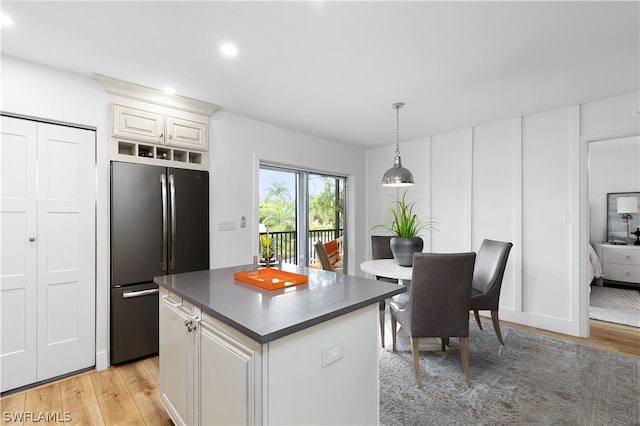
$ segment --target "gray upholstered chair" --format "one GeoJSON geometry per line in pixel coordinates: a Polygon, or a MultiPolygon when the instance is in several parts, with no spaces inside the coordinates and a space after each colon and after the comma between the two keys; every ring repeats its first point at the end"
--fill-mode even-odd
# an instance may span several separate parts
{"type": "Polygon", "coordinates": [[[420,387],[419,352],[419,337],[441,337],[443,351],[450,337],[458,337],[460,341],[460,351],[463,368],[467,384],[470,385],[469,353],[468,346],[470,293],[476,253],[462,253],[435,254],[427,253],[414,253],[412,280],[408,297],[393,299],[390,303],[393,349],[396,350],[396,331],[398,322],[411,337],[413,357],[417,384],[420,387]]]}
{"type": "MultiPolygon", "coordinates": [[[[372,260],[383,259],[392,259],[394,258],[390,248],[390,240],[393,236],[371,235],[372,253],[372,260]]],[[[379,304],[380,328],[382,347],[385,347],[385,335],[384,331],[385,315],[385,301],[381,301],[379,304]]],[[[398,284],[398,279],[379,276],[375,279],[398,284]]]]}
{"type": "Polygon", "coordinates": [[[478,311],[481,310],[490,310],[493,324],[496,334],[500,343],[504,345],[499,323],[498,312],[499,300],[503,278],[509,254],[513,244],[509,242],[504,242],[484,239],[478,251],[475,264],[471,294],[471,305],[470,309],[473,310],[476,321],[482,331],[482,327],[478,311]]]}

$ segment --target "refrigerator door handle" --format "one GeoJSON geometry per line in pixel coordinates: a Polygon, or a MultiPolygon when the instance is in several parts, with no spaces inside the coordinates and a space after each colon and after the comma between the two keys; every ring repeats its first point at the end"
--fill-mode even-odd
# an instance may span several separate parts
{"type": "Polygon", "coordinates": [[[166,251],[167,243],[168,230],[167,215],[167,193],[166,176],[163,172],[160,179],[161,183],[162,205],[162,255],[161,268],[162,272],[167,272],[167,249],[166,251]]]}
{"type": "Polygon", "coordinates": [[[175,187],[174,175],[172,173],[169,177],[170,205],[171,225],[170,257],[169,259],[170,269],[171,271],[175,270],[175,264],[176,242],[176,202],[175,198],[176,194],[175,187]]]}
{"type": "Polygon", "coordinates": [[[149,289],[147,290],[131,291],[122,293],[122,298],[124,299],[136,297],[140,297],[150,295],[157,294],[159,293],[159,289],[149,289]]]}

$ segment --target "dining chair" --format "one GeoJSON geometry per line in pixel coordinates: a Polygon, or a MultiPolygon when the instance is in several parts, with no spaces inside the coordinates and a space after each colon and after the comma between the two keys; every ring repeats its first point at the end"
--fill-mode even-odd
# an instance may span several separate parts
{"type": "Polygon", "coordinates": [[[484,239],[478,251],[474,269],[471,293],[471,305],[470,309],[473,310],[478,327],[482,330],[482,327],[478,310],[490,310],[494,329],[500,344],[505,345],[502,337],[498,315],[499,300],[504,273],[510,251],[513,245],[513,243],[484,239]]]}
{"type": "Polygon", "coordinates": [[[323,242],[318,240],[314,245],[316,252],[317,257],[321,265],[323,270],[334,271],[334,269],[328,256],[327,251],[323,242]]]}
{"type": "MultiPolygon", "coordinates": [[[[390,241],[393,236],[381,235],[371,235],[372,257],[373,260],[382,259],[394,259],[390,246],[390,241]]],[[[385,334],[384,330],[385,320],[385,314],[386,304],[384,300],[379,302],[380,330],[382,347],[385,348],[385,334]]],[[[398,279],[380,276],[376,275],[375,278],[382,281],[398,284],[398,279]]]]}
{"type": "Polygon", "coordinates": [[[419,337],[440,337],[443,352],[451,337],[458,337],[460,342],[460,354],[467,385],[470,386],[469,352],[468,348],[470,293],[476,253],[470,252],[441,254],[425,253],[414,253],[412,280],[408,297],[391,299],[389,303],[391,314],[391,323],[393,351],[396,351],[397,324],[399,323],[411,338],[415,373],[418,387],[420,387],[419,350],[419,337]]]}

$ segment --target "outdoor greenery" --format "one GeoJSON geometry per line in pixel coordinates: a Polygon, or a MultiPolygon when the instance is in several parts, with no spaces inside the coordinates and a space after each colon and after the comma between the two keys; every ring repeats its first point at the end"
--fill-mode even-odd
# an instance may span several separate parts
{"type": "Polygon", "coordinates": [[[295,203],[289,191],[283,183],[279,182],[273,182],[264,200],[260,202],[259,214],[260,223],[264,224],[270,232],[279,231],[291,231],[295,229],[296,217],[295,203]]]}
{"type": "MultiPolygon", "coordinates": [[[[273,182],[269,188],[265,199],[260,202],[260,222],[266,226],[269,232],[286,231],[291,231],[295,229],[296,219],[296,208],[294,199],[284,184],[280,182],[273,182]]],[[[322,177],[323,189],[319,194],[310,194],[309,205],[310,223],[309,230],[342,228],[343,223],[342,209],[344,192],[340,190],[338,206],[335,202],[335,179],[327,177],[322,177]],[[338,214],[338,219],[340,223],[336,223],[336,210],[338,214]]]]}

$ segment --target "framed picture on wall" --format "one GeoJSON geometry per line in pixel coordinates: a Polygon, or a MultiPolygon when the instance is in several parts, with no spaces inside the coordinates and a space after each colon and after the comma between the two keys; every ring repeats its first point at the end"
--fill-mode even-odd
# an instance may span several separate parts
{"type": "MultiPolygon", "coordinates": [[[[633,233],[640,225],[640,213],[637,212],[640,210],[640,192],[626,192],[622,193],[607,193],[607,242],[617,244],[627,244],[627,220],[628,218],[630,232],[633,233]],[[629,208],[629,201],[633,201],[633,197],[635,197],[635,213],[633,207],[629,208]],[[624,212],[618,212],[619,205],[624,212]],[[618,198],[626,198],[619,203],[618,198]]],[[[632,234],[630,240],[632,244],[637,238],[632,234]]]]}

